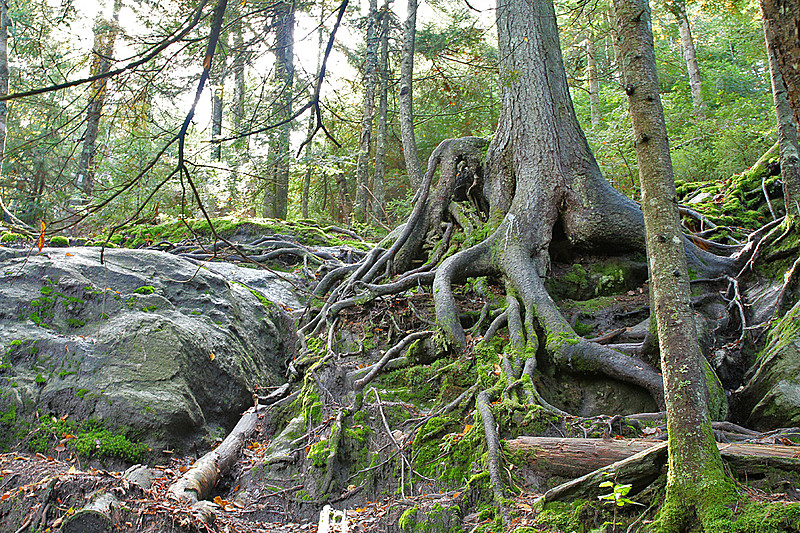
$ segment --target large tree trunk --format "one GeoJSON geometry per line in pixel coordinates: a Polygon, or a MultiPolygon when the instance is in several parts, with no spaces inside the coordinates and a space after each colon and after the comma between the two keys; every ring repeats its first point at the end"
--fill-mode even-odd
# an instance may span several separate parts
{"type": "MultiPolygon", "coordinates": [[[[11,23],[8,13],[8,6],[7,2],[0,0],[0,95],[7,95],[9,90],[8,42],[8,29],[11,23]]],[[[0,181],[2,180],[3,172],[3,165],[5,161],[5,148],[7,132],[7,124],[8,110],[7,101],[4,100],[0,102],[0,181]]],[[[7,208],[1,195],[0,197],[0,209],[3,223],[10,223],[25,229],[27,225],[15,217],[7,208]]]]}
{"type": "MultiPolygon", "coordinates": [[[[87,108],[86,128],[83,139],[83,145],[76,174],[76,184],[85,196],[89,197],[93,194],[95,177],[95,160],[96,146],[102,112],[106,97],[107,79],[103,77],[93,82],[90,87],[90,99],[87,108]]],[[[92,53],[91,70],[92,75],[102,75],[110,71],[116,38],[119,32],[118,20],[120,5],[120,1],[116,0],[114,4],[113,20],[98,19],[94,28],[94,45],[92,53]]]]}
{"type": "Polygon", "coordinates": [[[615,0],[621,50],[623,57],[623,75],[634,133],[642,192],[642,206],[646,228],[651,300],[657,325],[667,413],[669,467],[666,500],[660,514],[660,523],[664,531],[683,531],[689,522],[698,516],[703,517],[710,504],[718,505],[718,498],[729,490],[709,419],[701,353],[690,301],[688,270],[682,237],[666,129],[655,69],[655,57],[650,22],[650,12],[647,0],[615,0]]]}
{"type": "Polygon", "coordinates": [[[275,23],[276,33],[275,56],[275,71],[274,78],[277,94],[273,106],[273,121],[283,123],[271,137],[269,151],[270,165],[265,192],[263,211],[264,217],[285,219],[287,215],[288,185],[291,157],[290,148],[292,91],[294,75],[293,50],[294,41],[295,5],[294,0],[284,0],[276,6],[275,23]]]}
{"type": "Polygon", "coordinates": [[[370,199],[369,183],[370,171],[370,159],[373,142],[372,138],[375,109],[375,94],[378,63],[377,57],[378,51],[378,21],[377,0],[369,0],[367,23],[364,73],[363,77],[364,89],[360,138],[356,174],[356,195],[354,219],[359,222],[366,222],[368,218],[370,199]]]}
{"type": "Polygon", "coordinates": [[[578,336],[558,310],[544,287],[541,277],[549,272],[549,247],[557,223],[571,244],[587,248],[603,247],[606,252],[644,250],[644,230],[642,214],[637,205],[614,189],[604,180],[577,121],[569,92],[560,49],[553,5],[548,2],[514,2],[498,0],[497,19],[501,62],[500,75],[503,80],[502,115],[487,156],[488,176],[486,188],[490,203],[489,223],[497,228],[485,241],[445,260],[437,271],[434,282],[437,322],[447,343],[462,347],[467,340],[458,318],[451,282],[496,271],[505,276],[522,303],[524,331],[520,332],[529,353],[544,353],[556,366],[588,372],[599,372],[646,388],[659,403],[662,399],[661,376],[645,363],[585,340],[578,336]]]}
{"type": "Polygon", "coordinates": [[[793,0],[761,0],[762,13],[767,24],[774,29],[773,45],[778,63],[796,119],[800,122],[800,37],[800,3],[793,0]]]}
{"type": "Polygon", "coordinates": [[[770,69],[770,73],[776,113],[780,151],[780,165],[786,212],[800,216],[800,149],[798,145],[798,125],[793,112],[779,66],[775,48],[775,21],[764,15],[764,29],[770,69]]]}

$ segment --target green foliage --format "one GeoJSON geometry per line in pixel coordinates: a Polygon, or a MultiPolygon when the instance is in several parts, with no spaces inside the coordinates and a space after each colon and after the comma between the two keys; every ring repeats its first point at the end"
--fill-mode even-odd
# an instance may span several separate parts
{"type": "Polygon", "coordinates": [[[608,481],[601,482],[599,486],[601,488],[611,488],[612,492],[597,497],[604,503],[614,504],[619,507],[622,507],[626,505],[642,505],[626,497],[632,488],[632,484],[619,484],[606,480],[608,481]]]}

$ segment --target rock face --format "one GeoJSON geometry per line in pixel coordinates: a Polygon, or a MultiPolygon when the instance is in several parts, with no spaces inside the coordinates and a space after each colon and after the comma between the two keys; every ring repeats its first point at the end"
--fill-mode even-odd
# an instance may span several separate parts
{"type": "Polygon", "coordinates": [[[752,427],[760,428],[783,427],[791,427],[800,425],[800,301],[786,315],[771,328],[767,344],[746,376],[746,385],[738,396],[742,412],[749,417],[747,423],[752,427]]]}
{"type": "Polygon", "coordinates": [[[0,356],[0,433],[19,433],[20,424],[37,412],[76,419],[95,418],[112,427],[128,427],[143,435],[154,451],[166,448],[183,449],[201,437],[223,436],[253,402],[254,389],[282,383],[286,363],[293,355],[295,337],[290,316],[281,308],[299,306],[290,284],[266,272],[249,270],[239,277],[235,267],[214,272],[168,253],[140,250],[106,249],[101,264],[99,248],[46,248],[39,254],[0,248],[0,356]]]}

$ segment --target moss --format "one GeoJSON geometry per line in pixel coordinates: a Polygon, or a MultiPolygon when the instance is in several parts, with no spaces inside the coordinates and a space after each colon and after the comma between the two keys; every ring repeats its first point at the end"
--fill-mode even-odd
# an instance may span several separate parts
{"type": "Polygon", "coordinates": [[[10,232],[4,232],[0,237],[0,244],[7,244],[21,242],[27,240],[27,237],[18,233],[10,232]]]}
{"type": "Polygon", "coordinates": [[[76,391],[75,395],[80,398],[83,399],[88,392],[89,394],[89,390],[84,388],[81,388],[76,391]]]}
{"type": "Polygon", "coordinates": [[[133,292],[137,294],[147,295],[152,294],[154,293],[156,289],[152,286],[146,285],[147,286],[142,286],[137,288],[133,292]]]}
{"type": "Polygon", "coordinates": [[[412,449],[416,459],[415,463],[419,472],[426,476],[437,479],[454,487],[462,486],[469,479],[469,475],[474,463],[481,462],[485,446],[482,425],[465,424],[463,420],[449,417],[433,417],[421,428],[413,442],[412,449]]]}
{"type": "Polygon", "coordinates": [[[130,433],[129,429],[123,427],[113,431],[105,426],[102,422],[90,419],[79,423],[66,419],[48,416],[40,418],[40,422],[31,432],[26,444],[31,451],[39,453],[46,453],[54,446],[59,443],[64,443],[85,458],[95,457],[100,458],[106,457],[123,459],[128,462],[133,463],[143,460],[150,450],[144,443],[138,442],[130,433]]]}
{"type": "Polygon", "coordinates": [[[307,455],[308,458],[316,468],[323,468],[327,465],[327,460],[331,450],[327,439],[322,439],[311,446],[307,455]]]}
{"type": "Polygon", "coordinates": [[[419,509],[417,505],[404,511],[398,521],[398,525],[401,531],[413,531],[414,526],[416,523],[416,515],[419,509]]]}
{"type": "Polygon", "coordinates": [[[70,243],[68,238],[63,236],[53,236],[49,243],[51,247],[68,247],[70,243]]]}

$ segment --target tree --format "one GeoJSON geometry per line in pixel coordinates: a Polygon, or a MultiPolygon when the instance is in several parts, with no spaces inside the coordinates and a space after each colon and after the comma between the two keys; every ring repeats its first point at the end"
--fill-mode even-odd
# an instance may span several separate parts
{"type": "Polygon", "coordinates": [[[373,178],[373,192],[374,198],[372,214],[374,221],[383,222],[385,218],[384,206],[385,194],[384,182],[386,167],[386,145],[388,114],[389,53],[389,42],[390,22],[392,15],[390,8],[390,0],[385,0],[380,12],[380,46],[378,64],[379,86],[378,90],[379,98],[376,137],[375,164],[373,178]]]}
{"type": "Polygon", "coordinates": [[[364,88],[361,127],[356,174],[356,194],[354,219],[362,223],[367,221],[370,203],[370,188],[369,184],[371,151],[373,146],[372,134],[375,111],[375,96],[378,72],[378,53],[379,39],[378,30],[379,22],[378,17],[377,0],[369,0],[366,34],[366,43],[363,78],[364,88]]]}
{"type": "Polygon", "coordinates": [[[772,41],[778,65],[787,88],[788,95],[796,117],[800,122],[800,40],[797,35],[800,30],[800,3],[793,0],[761,0],[762,11],[765,22],[774,32],[772,41]]]}
{"type": "Polygon", "coordinates": [[[647,0],[614,0],[622,58],[622,69],[634,133],[642,192],[642,207],[646,229],[652,312],[657,324],[667,412],[669,467],[667,481],[667,496],[660,514],[660,528],[664,531],[684,531],[695,516],[705,521],[712,516],[722,497],[730,493],[730,485],[726,480],[708,413],[701,352],[690,302],[689,278],[680,223],[667,135],[656,74],[649,6],[647,0]]]}
{"type": "MultiPolygon", "coordinates": [[[[91,197],[94,191],[96,145],[102,113],[106,98],[108,80],[104,77],[100,77],[89,86],[90,97],[87,109],[86,128],[83,139],[83,146],[76,175],[76,184],[86,197],[91,197]]],[[[118,20],[121,0],[115,0],[112,20],[108,20],[98,17],[94,29],[94,44],[91,60],[91,75],[96,76],[103,76],[111,70],[116,39],[119,32],[118,20]]]]}
{"type": "Polygon", "coordinates": [[[798,125],[789,98],[779,63],[776,39],[776,25],[778,21],[768,16],[767,12],[763,12],[765,38],[766,42],[777,123],[780,152],[780,164],[785,204],[787,213],[800,214],[800,149],[798,145],[798,125]]]}
{"type": "Polygon", "coordinates": [[[292,90],[294,78],[294,64],[293,57],[295,14],[295,2],[291,0],[284,0],[276,4],[274,22],[276,34],[275,51],[274,84],[277,92],[272,107],[272,120],[281,126],[271,135],[269,146],[270,161],[263,206],[263,216],[270,218],[278,218],[285,219],[287,215],[287,207],[291,156],[290,143],[292,102],[293,98],[292,90]]]}
{"type": "Polygon", "coordinates": [[[702,116],[704,115],[707,107],[702,93],[702,81],[696,53],[694,39],[691,30],[686,7],[685,0],[667,0],[666,5],[667,9],[673,14],[678,24],[684,59],[689,80],[690,87],[693,105],[696,112],[702,116]]]}

